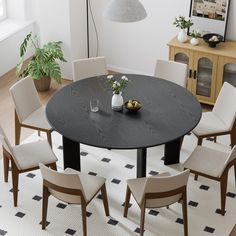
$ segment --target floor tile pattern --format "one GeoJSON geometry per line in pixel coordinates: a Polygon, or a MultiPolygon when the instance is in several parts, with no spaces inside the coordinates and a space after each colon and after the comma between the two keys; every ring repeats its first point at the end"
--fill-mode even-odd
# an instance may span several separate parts
{"type": "MultiPolygon", "coordinates": [[[[102,176],[108,179],[106,183],[111,217],[106,217],[105,215],[100,192],[95,198],[87,207],[87,227],[89,236],[121,236],[138,235],[139,232],[140,210],[132,196],[129,208],[128,217],[124,219],[123,215],[126,186],[126,179],[135,178],[136,172],[136,150],[130,150],[126,151],[118,150],[110,150],[81,145],[81,164],[82,172],[92,175],[102,176]]],[[[13,206],[11,174],[9,176],[9,183],[3,182],[3,166],[1,161],[0,166],[1,171],[0,180],[0,186],[1,190],[0,199],[0,235],[14,236],[49,235],[82,235],[82,228],[81,211],[80,206],[66,204],[52,197],[49,198],[49,204],[46,230],[41,230],[42,180],[39,170],[33,171],[29,173],[21,174],[19,180],[19,190],[18,207],[13,206]]],[[[224,236],[228,236],[236,221],[236,194],[233,168],[229,172],[229,177],[227,193],[226,212],[225,216],[219,215],[220,199],[220,188],[217,182],[200,177],[195,182],[191,174],[188,184],[188,212],[189,234],[191,236],[207,235],[224,236]]],[[[168,208],[152,209],[146,210],[145,227],[145,236],[178,236],[183,235],[183,224],[181,204],[177,203],[168,208]]],[[[147,168],[147,176],[152,176],[167,171],[173,174],[182,170],[182,164],[187,158],[196,145],[197,141],[193,134],[185,136],[181,153],[181,163],[169,166],[165,166],[161,158],[163,155],[163,146],[148,149],[147,168]]],[[[61,136],[54,131],[52,136],[54,153],[59,157],[58,166],[58,171],[62,171],[63,166],[61,136]]],[[[220,150],[229,151],[229,136],[218,138],[217,142],[225,143],[225,146],[216,146],[220,150]]],[[[40,138],[35,134],[29,138],[24,142],[29,142],[40,138]]],[[[215,144],[211,141],[204,140],[203,145],[211,147],[215,144]]]]}

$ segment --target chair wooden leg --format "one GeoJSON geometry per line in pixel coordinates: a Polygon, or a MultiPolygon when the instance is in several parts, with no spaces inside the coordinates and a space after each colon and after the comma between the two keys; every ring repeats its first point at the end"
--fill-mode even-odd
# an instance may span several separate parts
{"type": "Polygon", "coordinates": [[[214,136],[214,143],[218,142],[217,141],[217,136],[214,136]]]}
{"type": "Polygon", "coordinates": [[[232,149],[235,144],[236,146],[236,129],[234,130],[232,130],[230,134],[231,143],[231,147],[232,149]]]}
{"type": "Polygon", "coordinates": [[[194,180],[197,181],[198,179],[198,174],[195,174],[194,176],[194,180]]]}
{"type": "Polygon", "coordinates": [[[200,145],[201,147],[203,139],[202,137],[198,137],[198,141],[197,145],[200,145]]]}
{"type": "Polygon", "coordinates": [[[235,187],[236,185],[236,162],[234,165],[234,170],[235,182],[235,187]]]}
{"type": "Polygon", "coordinates": [[[188,224],[187,209],[187,201],[186,190],[184,194],[183,194],[182,209],[183,218],[184,226],[184,236],[188,236],[188,224]]]}
{"type": "Polygon", "coordinates": [[[39,129],[38,131],[38,136],[40,136],[40,132],[41,133],[39,129]]]}
{"type": "Polygon", "coordinates": [[[4,170],[4,182],[8,182],[9,167],[9,158],[8,158],[5,150],[3,150],[3,156],[4,170]]]}
{"type": "Polygon", "coordinates": [[[52,142],[51,135],[51,131],[47,131],[46,134],[47,132],[47,138],[48,142],[52,148],[52,142]]]}
{"type": "Polygon", "coordinates": [[[143,236],[144,232],[144,228],[145,216],[145,201],[144,201],[141,206],[141,210],[140,225],[140,236],[143,236]]]}
{"type": "Polygon", "coordinates": [[[43,186],[43,195],[42,210],[42,229],[45,229],[46,227],[47,212],[48,208],[48,199],[50,195],[50,194],[47,187],[45,186],[43,186]]]}
{"type": "Polygon", "coordinates": [[[18,116],[17,115],[16,110],[15,112],[15,145],[19,145],[20,141],[21,127],[18,116]]]}
{"type": "Polygon", "coordinates": [[[86,215],[86,204],[84,200],[85,199],[80,199],[82,200],[81,202],[82,216],[83,231],[83,236],[87,236],[87,230],[86,215]]]}
{"type": "Polygon", "coordinates": [[[220,180],[221,196],[221,215],[223,215],[223,217],[225,213],[225,209],[226,197],[227,185],[228,173],[224,175],[223,174],[221,181],[220,180]]]}
{"type": "Polygon", "coordinates": [[[104,208],[106,216],[109,216],[110,215],[109,210],[108,200],[106,188],[105,182],[104,184],[101,189],[101,190],[103,201],[104,208]]]}
{"type": "Polygon", "coordinates": [[[130,200],[131,192],[128,186],[127,185],[126,196],[125,201],[124,212],[123,216],[126,217],[127,217],[129,205],[130,200]]]}
{"type": "Polygon", "coordinates": [[[13,195],[14,207],[18,206],[17,205],[18,197],[18,188],[19,176],[19,172],[14,162],[12,161],[11,160],[12,172],[12,177],[13,191],[13,195]]]}

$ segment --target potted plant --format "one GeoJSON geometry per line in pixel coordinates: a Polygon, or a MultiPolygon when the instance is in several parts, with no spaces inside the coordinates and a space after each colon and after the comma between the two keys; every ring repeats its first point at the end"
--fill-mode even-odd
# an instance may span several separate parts
{"type": "Polygon", "coordinates": [[[40,48],[38,39],[37,35],[33,36],[31,31],[25,38],[22,43],[20,47],[20,59],[17,65],[16,70],[16,74],[20,77],[25,77],[30,75],[34,81],[37,91],[47,91],[50,87],[51,79],[55,80],[59,83],[61,83],[61,72],[60,67],[57,61],[61,61],[66,62],[64,58],[63,53],[61,47],[62,41],[53,42],[49,42],[40,48]],[[28,46],[33,46],[35,50],[35,53],[29,61],[25,69],[23,67],[24,57],[27,50],[28,46]]]}
{"type": "Polygon", "coordinates": [[[193,24],[192,20],[191,19],[187,19],[183,16],[178,16],[180,17],[175,17],[175,19],[173,23],[176,27],[181,29],[180,32],[179,32],[177,37],[179,41],[183,43],[187,41],[188,38],[187,35],[186,29],[192,26],[193,24]]]}
{"type": "Polygon", "coordinates": [[[192,37],[190,41],[191,44],[195,46],[199,44],[199,42],[198,38],[201,37],[201,33],[197,30],[193,30],[191,33],[191,37],[192,37]]]}

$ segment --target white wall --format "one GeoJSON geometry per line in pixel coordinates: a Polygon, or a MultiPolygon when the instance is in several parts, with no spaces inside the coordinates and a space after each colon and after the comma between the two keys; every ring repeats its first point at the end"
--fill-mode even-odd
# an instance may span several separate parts
{"type": "MultiPolygon", "coordinates": [[[[140,22],[130,23],[119,23],[108,21],[102,17],[102,13],[109,0],[91,0],[91,2],[98,28],[100,41],[100,55],[105,55],[110,68],[119,71],[135,73],[153,74],[153,72],[156,58],[164,59],[168,59],[168,51],[167,42],[175,36],[178,31],[172,23],[175,16],[183,15],[188,16],[189,14],[190,0],[167,0],[163,1],[151,0],[140,0],[146,9],[148,16],[146,19],[140,22]]],[[[236,12],[236,0],[231,0],[231,3],[229,17],[227,38],[236,40],[236,15],[232,13],[236,12]]],[[[95,39],[93,35],[91,45],[94,49],[95,39]]],[[[92,28],[90,33],[94,35],[92,28]]]]}
{"type": "Polygon", "coordinates": [[[37,0],[37,21],[39,28],[41,44],[45,44],[49,41],[63,41],[62,47],[64,54],[64,56],[67,61],[66,63],[60,63],[62,72],[62,77],[68,79],[72,79],[72,62],[74,59],[86,57],[85,30],[86,30],[85,11],[85,1],[81,0],[49,0],[37,0]]]}
{"type": "MultiPolygon", "coordinates": [[[[31,13],[34,11],[34,0],[18,0],[7,0],[8,17],[9,19],[4,22],[0,22],[0,76],[6,73],[13,68],[14,68],[19,61],[20,55],[20,45],[25,37],[29,32],[36,32],[36,28],[34,23],[32,22],[33,16],[31,13]]],[[[33,50],[29,49],[26,55],[26,58],[31,56],[33,54],[33,50]]]]}
{"type": "MultiPolygon", "coordinates": [[[[0,76],[4,74],[16,66],[19,61],[20,55],[20,45],[25,37],[30,31],[34,31],[34,27],[33,24],[31,24],[15,33],[6,39],[0,42],[0,76]]],[[[29,49],[26,55],[26,58],[32,55],[33,51],[29,49]]]]}
{"type": "Polygon", "coordinates": [[[14,19],[25,20],[25,0],[8,0],[7,3],[7,17],[14,19]]]}
{"type": "MultiPolygon", "coordinates": [[[[7,0],[8,8],[8,16],[11,20],[8,22],[4,22],[4,28],[0,22],[0,76],[4,74],[11,69],[14,68],[19,60],[19,47],[24,38],[30,31],[37,32],[40,36],[41,46],[49,41],[63,41],[62,47],[66,61],[66,63],[61,63],[62,74],[63,78],[72,79],[72,61],[76,59],[86,57],[87,48],[86,47],[86,13],[85,8],[86,0],[7,0]],[[32,19],[36,19],[36,24],[28,26],[27,22],[32,19]]],[[[29,50],[29,52],[25,58],[29,57],[33,54],[34,50],[29,50]]]]}
{"type": "Polygon", "coordinates": [[[71,59],[73,60],[86,57],[87,53],[87,44],[86,31],[86,10],[85,12],[86,6],[86,1],[84,0],[70,0],[70,23],[71,41],[71,45],[73,45],[73,48],[71,48],[71,59]]]}
{"type": "MultiPolygon", "coordinates": [[[[135,73],[152,74],[156,58],[168,59],[168,51],[167,42],[178,32],[172,23],[175,16],[182,15],[188,16],[189,10],[190,0],[167,0],[163,1],[151,0],[140,0],[147,10],[148,16],[144,21],[133,23],[117,23],[106,20],[102,17],[102,13],[109,0],[91,0],[91,3],[98,29],[99,37],[99,55],[105,55],[110,68],[117,71],[135,73]]],[[[85,0],[7,0],[10,7],[9,14],[12,18],[20,20],[29,20],[35,18],[40,32],[42,43],[46,43],[50,40],[59,40],[63,41],[63,50],[68,63],[62,63],[62,68],[63,78],[72,79],[71,61],[75,59],[86,57],[86,23],[85,0]]],[[[8,40],[0,41],[0,76],[15,66],[19,58],[19,45],[26,34],[32,30],[37,30],[37,27],[32,26],[25,28],[8,40]]],[[[227,36],[228,39],[236,40],[236,13],[236,0],[231,0],[227,36]]],[[[95,55],[95,39],[93,26],[90,24],[90,46],[91,56],[95,55]]]]}
{"type": "MultiPolygon", "coordinates": [[[[58,0],[38,0],[37,3],[37,23],[39,27],[40,39],[42,45],[50,41],[62,41],[64,45],[62,45],[64,53],[65,58],[70,58],[70,50],[69,46],[70,36],[70,29],[69,20],[68,16],[69,8],[68,0],[62,0],[57,5],[58,0]]],[[[66,79],[69,73],[69,69],[67,65],[63,63],[61,66],[63,70],[63,75],[66,79]]]]}

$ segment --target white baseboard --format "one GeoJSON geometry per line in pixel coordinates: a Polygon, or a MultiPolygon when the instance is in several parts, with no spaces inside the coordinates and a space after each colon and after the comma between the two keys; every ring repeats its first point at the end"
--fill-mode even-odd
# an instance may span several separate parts
{"type": "Polygon", "coordinates": [[[149,75],[146,73],[141,71],[129,69],[128,68],[124,68],[110,65],[107,65],[108,70],[120,73],[131,74],[138,74],[149,75]]]}

